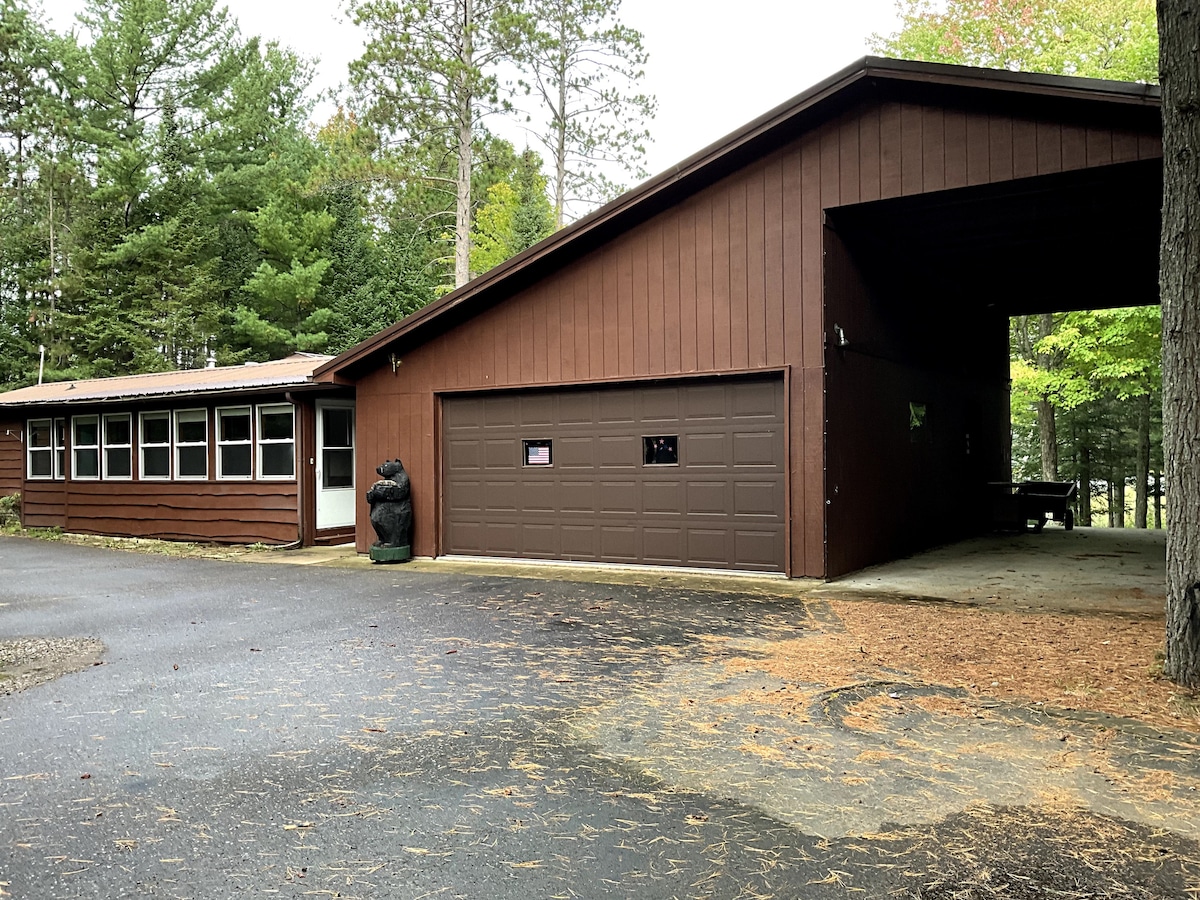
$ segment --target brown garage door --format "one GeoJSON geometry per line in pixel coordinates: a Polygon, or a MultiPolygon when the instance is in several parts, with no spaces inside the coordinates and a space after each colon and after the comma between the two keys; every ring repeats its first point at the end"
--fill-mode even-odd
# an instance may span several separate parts
{"type": "Polygon", "coordinates": [[[443,407],[444,549],[455,554],[783,571],[785,555],[785,456],[783,383],[777,378],[579,390],[500,392],[445,398],[443,407]]]}

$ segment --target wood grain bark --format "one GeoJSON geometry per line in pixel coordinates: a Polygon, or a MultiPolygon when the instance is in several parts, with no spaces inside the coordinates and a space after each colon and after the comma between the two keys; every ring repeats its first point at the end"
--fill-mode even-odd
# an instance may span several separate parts
{"type": "Polygon", "coordinates": [[[1200,0],[1158,0],[1163,123],[1164,175],[1160,269],[1160,291],[1162,304],[1164,435],[1164,450],[1167,491],[1167,609],[1165,675],[1188,687],[1200,687],[1200,0]]]}

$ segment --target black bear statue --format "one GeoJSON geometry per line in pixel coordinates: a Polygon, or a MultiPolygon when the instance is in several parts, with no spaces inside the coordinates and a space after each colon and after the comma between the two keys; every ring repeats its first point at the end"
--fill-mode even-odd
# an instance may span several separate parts
{"type": "Polygon", "coordinates": [[[400,460],[394,459],[383,463],[375,469],[382,479],[375,482],[367,492],[366,498],[370,506],[370,519],[379,540],[371,548],[371,558],[376,561],[404,561],[411,557],[411,534],[413,514],[409,478],[400,460]]]}

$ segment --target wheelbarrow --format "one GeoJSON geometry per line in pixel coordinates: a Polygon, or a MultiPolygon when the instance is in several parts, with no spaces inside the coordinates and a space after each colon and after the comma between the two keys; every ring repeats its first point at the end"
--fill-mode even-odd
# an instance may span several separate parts
{"type": "Polygon", "coordinates": [[[1040,533],[1049,520],[1062,522],[1066,531],[1074,528],[1074,513],[1072,505],[1078,489],[1074,482],[1027,481],[1021,483],[1002,482],[990,484],[997,491],[993,498],[993,524],[998,528],[1025,530],[1033,523],[1032,531],[1040,533]]]}

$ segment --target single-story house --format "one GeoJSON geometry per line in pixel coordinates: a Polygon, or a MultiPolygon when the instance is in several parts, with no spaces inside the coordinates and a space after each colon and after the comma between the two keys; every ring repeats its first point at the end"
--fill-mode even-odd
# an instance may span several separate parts
{"type": "MultiPolygon", "coordinates": [[[[1162,152],[1158,89],[1153,86],[867,58],[844,70],[496,268],[313,370],[301,398],[340,388],[356,404],[354,537],[361,552],[375,540],[363,494],[379,462],[399,456],[412,479],[415,554],[549,559],[734,569],[826,578],[979,530],[987,523],[986,485],[1009,478],[1008,324],[1010,315],[1156,302],[1162,152]]],[[[35,502],[47,464],[25,452],[26,522],[79,526],[35,502]]],[[[152,496],[168,482],[145,486],[135,477],[98,496],[89,515],[122,534],[120,520],[105,513],[136,489],[152,496]]],[[[306,476],[297,479],[294,530],[306,541],[323,532],[305,523],[306,476]]],[[[67,406],[30,405],[27,418],[54,425],[67,406]]],[[[219,448],[214,442],[207,474],[217,492],[229,487],[215,475],[219,448]]],[[[219,427],[215,400],[206,418],[212,436],[219,427]]],[[[0,417],[11,415],[13,394],[0,397],[0,417]]],[[[105,447],[84,428],[85,449],[105,447]]],[[[319,457],[311,442],[298,461],[319,457]]]]}
{"type": "Polygon", "coordinates": [[[354,534],[355,487],[353,390],[314,382],[313,371],[331,357],[301,353],[266,363],[41,384],[0,394],[0,474],[0,492],[22,492],[22,522],[29,527],[54,527],[85,533],[229,542],[307,543],[348,541],[354,534]]]}

